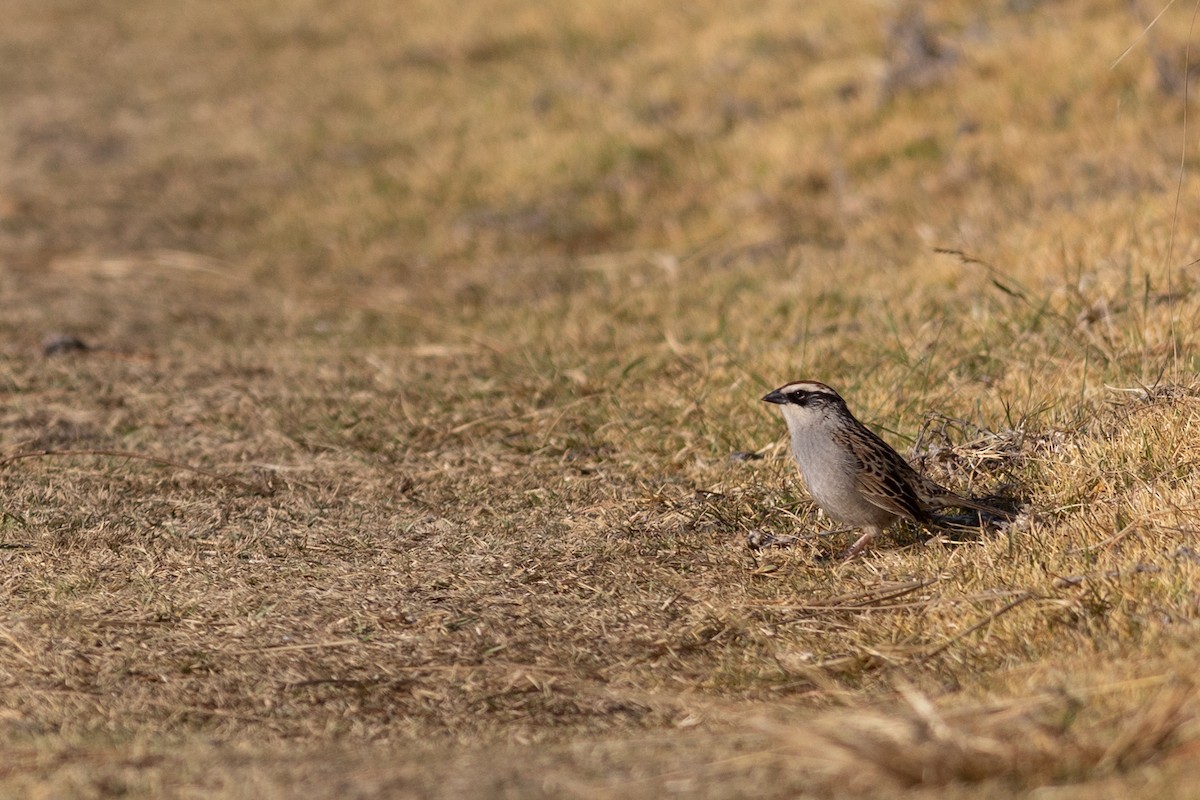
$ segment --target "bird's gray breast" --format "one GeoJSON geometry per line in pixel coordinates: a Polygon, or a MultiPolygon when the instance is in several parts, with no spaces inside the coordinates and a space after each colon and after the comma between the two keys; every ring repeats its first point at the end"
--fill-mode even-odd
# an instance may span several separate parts
{"type": "Polygon", "coordinates": [[[852,451],[833,436],[833,431],[814,425],[806,429],[792,431],[792,451],[808,489],[816,503],[835,521],[852,525],[886,525],[894,519],[894,515],[873,504],[861,493],[858,482],[859,465],[852,451]]]}

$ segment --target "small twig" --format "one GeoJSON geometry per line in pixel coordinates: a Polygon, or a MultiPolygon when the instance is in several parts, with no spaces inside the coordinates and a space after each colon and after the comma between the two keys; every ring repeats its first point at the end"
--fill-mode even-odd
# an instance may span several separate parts
{"type": "Polygon", "coordinates": [[[982,267],[987,273],[994,286],[1006,294],[1023,301],[1028,302],[1028,293],[1023,286],[991,263],[970,255],[964,251],[952,248],[934,247],[934,253],[955,256],[965,265],[976,265],[982,267]]]}
{"type": "Polygon", "coordinates": [[[928,608],[933,601],[906,603],[867,606],[863,605],[799,605],[752,603],[745,606],[751,608],[766,608],[774,610],[791,611],[806,613],[820,613],[824,612],[837,613],[846,613],[853,612],[858,613],[891,612],[928,608]]]}
{"type": "Polygon", "coordinates": [[[893,600],[939,582],[940,577],[926,580],[918,580],[896,586],[880,587],[865,592],[844,594],[824,599],[824,605],[843,605],[855,608],[860,608],[880,604],[889,600],[893,600]]]}
{"type": "Polygon", "coordinates": [[[875,595],[871,595],[864,597],[856,603],[850,604],[861,607],[869,607],[910,594],[939,582],[940,578],[914,581],[909,585],[875,595]]]}
{"type": "Polygon", "coordinates": [[[1027,601],[1039,596],[1032,592],[1026,592],[1008,603],[998,610],[988,615],[983,619],[922,656],[921,661],[923,662],[941,653],[962,639],[994,621],[1003,615],[1027,601]]]}
{"type": "Polygon", "coordinates": [[[304,650],[337,648],[362,644],[360,639],[341,639],[328,641],[277,645],[271,645],[240,650],[226,651],[218,651],[221,655],[242,656],[247,655],[266,654],[304,650]]]}
{"type": "Polygon", "coordinates": [[[279,689],[288,690],[321,686],[332,686],[340,688],[367,689],[383,685],[407,683],[403,679],[387,678],[358,679],[320,678],[315,678],[281,684],[279,689]]]}
{"type": "Polygon", "coordinates": [[[0,469],[15,461],[30,458],[62,456],[103,456],[139,460],[162,466],[177,468],[199,474],[226,483],[239,486],[262,497],[271,494],[265,487],[225,474],[168,459],[127,451],[100,449],[81,449],[79,450],[43,450],[18,453],[0,458],[0,469]]]}

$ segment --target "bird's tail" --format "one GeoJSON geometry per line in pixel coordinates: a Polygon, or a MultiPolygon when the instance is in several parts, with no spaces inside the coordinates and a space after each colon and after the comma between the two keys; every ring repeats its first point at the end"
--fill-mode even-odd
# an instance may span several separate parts
{"type": "Polygon", "coordinates": [[[919,493],[925,495],[921,500],[931,508],[937,510],[951,508],[970,509],[995,521],[1007,521],[1013,519],[1018,513],[1019,505],[1008,498],[988,498],[988,501],[963,496],[945,488],[930,479],[923,477],[919,493]]]}
{"type": "Polygon", "coordinates": [[[994,504],[975,499],[955,495],[954,502],[949,502],[943,507],[956,507],[970,509],[1001,521],[1007,521],[1013,519],[1019,511],[1015,508],[1004,508],[994,504]]]}

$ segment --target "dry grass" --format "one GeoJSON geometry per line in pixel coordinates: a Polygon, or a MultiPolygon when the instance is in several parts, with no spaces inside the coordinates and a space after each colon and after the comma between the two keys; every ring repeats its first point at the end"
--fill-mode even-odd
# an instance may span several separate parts
{"type": "Polygon", "coordinates": [[[17,796],[386,796],[581,797],[1008,796],[1048,785],[1064,797],[1186,797],[1195,781],[1200,427],[1195,154],[1179,174],[1188,9],[1175,9],[1113,70],[1147,12],[1087,2],[942,3],[916,10],[840,3],[588,3],[473,0],[450,14],[437,2],[106,4],[19,1],[1,33],[0,214],[0,793],[17,796]],[[1027,510],[1002,532],[929,540],[901,530],[852,564],[830,562],[847,535],[829,530],[800,489],[762,392],[797,376],[825,379],[928,472],[958,489],[1019,499],[1027,510]]]}

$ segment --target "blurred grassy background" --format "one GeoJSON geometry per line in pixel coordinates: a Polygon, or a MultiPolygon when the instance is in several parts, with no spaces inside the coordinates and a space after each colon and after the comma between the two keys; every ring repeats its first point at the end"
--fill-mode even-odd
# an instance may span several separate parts
{"type": "Polygon", "coordinates": [[[873,4],[761,2],[342,2],[11,2],[0,38],[0,451],[118,449],[184,462],[261,485],[263,496],[202,474],[105,456],[44,457],[4,463],[0,563],[8,606],[0,620],[4,791],[40,796],[292,796],[299,786],[329,796],[734,796],[923,790],[981,798],[1064,781],[1084,796],[1187,796],[1194,743],[1196,463],[1196,134],[1184,124],[1189,9],[1173,7],[1140,39],[1157,7],[1083,2],[873,4]],[[762,392],[800,376],[835,384],[861,417],[955,489],[1018,494],[1031,510],[1005,533],[965,544],[912,546],[902,533],[851,565],[823,561],[837,546],[798,485],[762,392]],[[43,352],[49,335],[78,336],[90,349],[65,356],[43,352]],[[801,537],[793,548],[748,550],[750,533],[801,537]]]}

